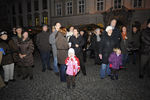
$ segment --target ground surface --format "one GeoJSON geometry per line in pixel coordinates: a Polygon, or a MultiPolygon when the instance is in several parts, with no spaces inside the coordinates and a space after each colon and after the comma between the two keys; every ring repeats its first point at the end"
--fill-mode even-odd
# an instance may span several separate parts
{"type": "Polygon", "coordinates": [[[78,73],[80,74],[76,77],[76,87],[77,88],[68,90],[66,87],[66,83],[61,83],[59,77],[55,75],[53,71],[46,71],[45,73],[41,72],[41,64],[40,60],[38,56],[36,56],[35,59],[34,76],[34,80],[30,81],[29,79],[25,80],[22,80],[17,78],[17,82],[9,83],[7,87],[3,89],[0,90],[0,100],[150,100],[150,79],[148,78],[144,78],[144,80],[140,80],[138,77],[138,69],[137,65],[128,64],[128,70],[121,70],[119,73],[119,80],[117,81],[113,81],[108,77],[107,76],[104,80],[100,79],[99,74],[100,66],[96,65],[93,64],[93,60],[89,59],[88,60],[86,64],[87,74],[87,76],[83,76],[82,73],[78,73]]]}

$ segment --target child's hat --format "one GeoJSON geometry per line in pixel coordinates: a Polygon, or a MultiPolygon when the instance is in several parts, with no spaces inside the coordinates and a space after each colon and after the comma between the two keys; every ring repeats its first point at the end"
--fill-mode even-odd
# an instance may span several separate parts
{"type": "Polygon", "coordinates": [[[2,31],[1,33],[0,31],[0,36],[1,36],[6,34],[7,36],[7,32],[6,31],[2,31]]]}
{"type": "Polygon", "coordinates": [[[68,57],[70,54],[74,54],[75,56],[75,52],[73,48],[70,48],[68,51],[68,57]]]}

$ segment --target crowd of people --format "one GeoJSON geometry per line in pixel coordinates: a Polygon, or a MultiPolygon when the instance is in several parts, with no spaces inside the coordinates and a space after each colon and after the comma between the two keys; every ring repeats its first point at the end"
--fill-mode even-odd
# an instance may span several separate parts
{"type": "Polygon", "coordinates": [[[72,88],[75,88],[75,78],[80,70],[85,77],[87,75],[86,68],[85,64],[87,60],[87,55],[90,51],[90,57],[95,59],[94,65],[101,65],[100,70],[100,78],[103,79],[108,76],[113,80],[118,80],[119,76],[118,75],[118,71],[123,68],[124,69],[128,69],[128,64],[131,60],[135,65],[138,57],[140,58],[139,73],[139,78],[144,78],[145,74],[145,69],[150,67],[150,18],[147,22],[147,28],[141,30],[135,25],[132,26],[132,32],[131,34],[126,26],[122,26],[121,29],[116,27],[117,23],[117,19],[112,19],[110,23],[103,32],[100,28],[96,28],[94,31],[90,31],[80,30],[72,26],[69,28],[69,32],[63,29],[60,23],[56,23],[52,28],[50,33],[47,25],[42,25],[42,31],[36,35],[34,39],[30,38],[30,33],[27,31],[22,29],[21,27],[13,28],[13,33],[10,35],[5,31],[0,32],[0,63],[5,74],[3,75],[1,73],[0,80],[1,87],[7,84],[12,81],[13,82],[17,80],[14,77],[14,67],[16,71],[17,78],[24,80],[28,78],[33,81],[34,77],[33,75],[34,61],[34,57],[33,53],[37,51],[39,52],[42,64],[42,72],[45,72],[47,70],[54,71],[55,75],[60,76],[60,82],[67,82],[67,88],[70,88],[72,82],[72,88]],[[52,54],[53,59],[53,63],[52,67],[50,60],[52,54]],[[128,55],[133,54],[133,59],[128,55]],[[1,76],[5,77],[3,80],[1,76]]]}

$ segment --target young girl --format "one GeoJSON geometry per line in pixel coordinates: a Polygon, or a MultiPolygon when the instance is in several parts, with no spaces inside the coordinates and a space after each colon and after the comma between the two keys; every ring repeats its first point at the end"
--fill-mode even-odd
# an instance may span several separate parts
{"type": "Polygon", "coordinates": [[[67,88],[69,89],[70,88],[70,84],[72,83],[72,87],[75,88],[75,77],[78,72],[79,72],[80,68],[79,64],[80,65],[79,59],[75,56],[75,52],[73,48],[70,48],[68,52],[68,57],[66,58],[65,63],[67,66],[66,75],[67,73],[67,88]]]}
{"type": "Polygon", "coordinates": [[[118,80],[118,74],[119,68],[122,64],[122,57],[121,50],[119,49],[114,49],[114,52],[110,55],[109,60],[109,62],[111,70],[111,78],[113,81],[115,76],[116,80],[118,80]]]}

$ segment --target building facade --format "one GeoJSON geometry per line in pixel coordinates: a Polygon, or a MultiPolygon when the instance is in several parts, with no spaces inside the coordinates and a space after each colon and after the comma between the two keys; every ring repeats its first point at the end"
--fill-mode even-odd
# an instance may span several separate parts
{"type": "Polygon", "coordinates": [[[145,23],[148,18],[150,18],[150,0],[11,0],[10,7],[10,15],[11,27],[16,26],[21,26],[25,27],[32,26],[40,26],[43,24],[47,24],[51,26],[58,22],[62,23],[63,26],[79,25],[88,24],[99,24],[99,23],[104,25],[108,24],[109,20],[114,17],[118,19],[120,23],[124,23],[129,22],[125,25],[131,25],[132,22],[138,21],[144,26],[145,23]]]}

